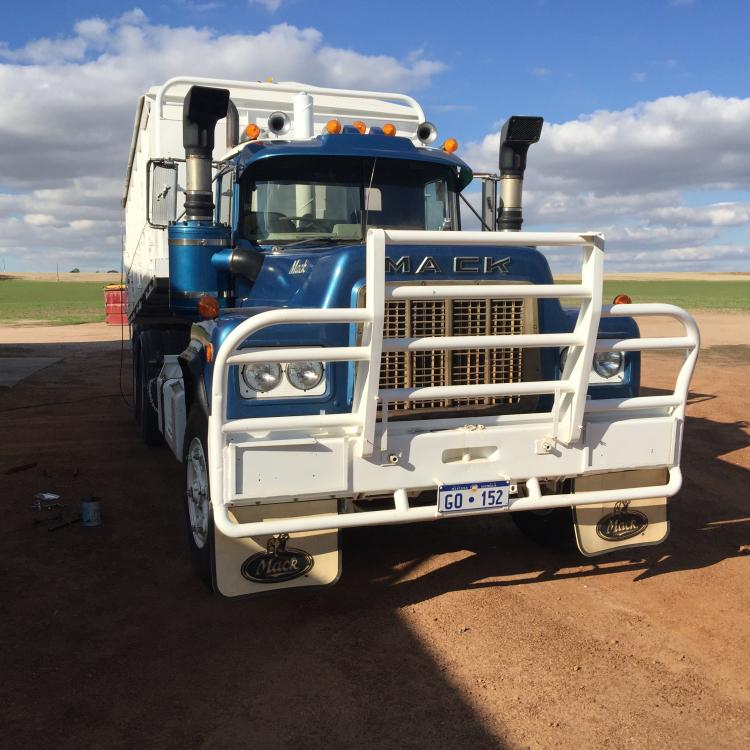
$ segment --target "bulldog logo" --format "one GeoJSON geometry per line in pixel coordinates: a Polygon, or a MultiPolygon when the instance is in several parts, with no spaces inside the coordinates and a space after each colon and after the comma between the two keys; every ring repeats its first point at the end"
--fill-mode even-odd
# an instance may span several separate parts
{"type": "Polygon", "coordinates": [[[266,553],[257,553],[246,560],[241,567],[241,575],[248,580],[258,583],[274,583],[288,581],[307,574],[312,568],[314,564],[314,558],[304,550],[286,547],[289,537],[287,533],[268,539],[266,553]]]}
{"type": "Polygon", "coordinates": [[[648,517],[639,511],[629,509],[629,501],[616,503],[612,512],[602,517],[597,524],[596,532],[599,537],[607,541],[616,542],[632,538],[643,532],[648,525],[648,517]]]}

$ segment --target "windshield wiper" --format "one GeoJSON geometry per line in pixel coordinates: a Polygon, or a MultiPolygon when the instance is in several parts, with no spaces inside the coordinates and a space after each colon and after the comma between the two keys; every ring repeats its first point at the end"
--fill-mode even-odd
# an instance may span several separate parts
{"type": "Polygon", "coordinates": [[[313,243],[313,246],[320,244],[325,245],[335,244],[344,242],[347,243],[361,243],[360,239],[337,237],[323,237],[319,238],[307,238],[283,245],[278,245],[278,247],[284,250],[290,248],[307,244],[313,243]]]}

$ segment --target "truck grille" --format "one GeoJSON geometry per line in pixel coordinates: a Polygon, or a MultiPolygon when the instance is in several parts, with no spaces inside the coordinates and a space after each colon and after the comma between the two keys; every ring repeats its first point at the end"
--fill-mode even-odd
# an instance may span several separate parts
{"type": "MultiPolygon", "coordinates": [[[[523,299],[448,299],[444,300],[386,300],[383,338],[414,338],[432,336],[494,335],[521,334],[525,328],[525,305],[523,299]]],[[[433,350],[414,352],[382,352],[380,383],[381,389],[493,383],[508,383],[521,382],[523,373],[523,352],[522,348],[483,349],[433,350]]],[[[412,401],[402,400],[389,402],[389,412],[410,412],[423,409],[442,409],[456,407],[483,407],[501,404],[509,405],[518,403],[518,397],[475,397],[469,398],[412,401]]]]}

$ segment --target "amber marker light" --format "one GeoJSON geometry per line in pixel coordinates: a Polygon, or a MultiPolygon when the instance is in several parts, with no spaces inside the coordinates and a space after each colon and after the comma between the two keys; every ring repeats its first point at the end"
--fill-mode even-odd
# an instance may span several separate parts
{"type": "Polygon", "coordinates": [[[213,363],[213,358],[214,352],[212,343],[207,343],[204,348],[207,363],[213,363]]]}
{"type": "Polygon", "coordinates": [[[365,134],[366,130],[366,125],[363,121],[357,120],[352,123],[352,126],[361,134],[365,134]]]}
{"type": "Polygon", "coordinates": [[[619,294],[614,297],[613,303],[614,305],[625,304],[631,304],[632,300],[630,296],[626,294],[619,294]]]}
{"type": "Polygon", "coordinates": [[[330,119],[326,124],[325,129],[328,134],[339,134],[342,130],[342,126],[340,121],[336,119],[330,119]]]}
{"type": "Polygon", "coordinates": [[[442,148],[445,152],[449,153],[453,153],[458,150],[459,145],[457,140],[453,138],[448,138],[443,145],[442,148]]]}
{"type": "Polygon", "coordinates": [[[260,134],[260,130],[259,126],[253,123],[251,123],[246,126],[244,133],[248,140],[254,140],[258,138],[260,134]]]}
{"type": "Polygon", "coordinates": [[[383,135],[388,136],[396,136],[396,127],[391,123],[385,123],[382,128],[383,135]]]}
{"type": "Polygon", "coordinates": [[[210,295],[203,295],[198,299],[197,309],[199,316],[204,319],[215,319],[219,314],[220,308],[218,300],[214,297],[210,295]]]}

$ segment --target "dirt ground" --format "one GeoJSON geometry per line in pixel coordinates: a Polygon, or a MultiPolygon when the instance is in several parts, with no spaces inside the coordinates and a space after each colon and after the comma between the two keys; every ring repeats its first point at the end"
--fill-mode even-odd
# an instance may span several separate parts
{"type": "MultiPolygon", "coordinates": [[[[33,345],[7,339],[7,329],[0,330],[0,356],[62,357],[61,361],[0,392],[0,483],[5,511],[0,522],[3,595],[0,640],[3,746],[11,748],[352,748],[737,748],[750,746],[750,359],[750,315],[711,315],[702,321],[704,350],[693,382],[684,442],[684,488],[672,504],[672,536],[662,546],[593,561],[574,554],[541,549],[520,535],[505,515],[419,525],[353,530],[344,535],[344,573],[338,585],[322,591],[285,592],[254,600],[224,601],[205,592],[190,570],[181,508],[182,470],[166,448],[147,448],[140,443],[120,389],[120,341],[75,340],[61,326],[33,345]],[[31,497],[43,489],[62,493],[64,518],[73,517],[84,494],[102,496],[104,523],[100,528],[65,527],[53,533],[32,524],[31,497]]],[[[644,382],[652,393],[670,388],[678,359],[654,354],[644,361],[644,382]]],[[[125,392],[128,388],[129,354],[123,353],[125,392]]]]}

